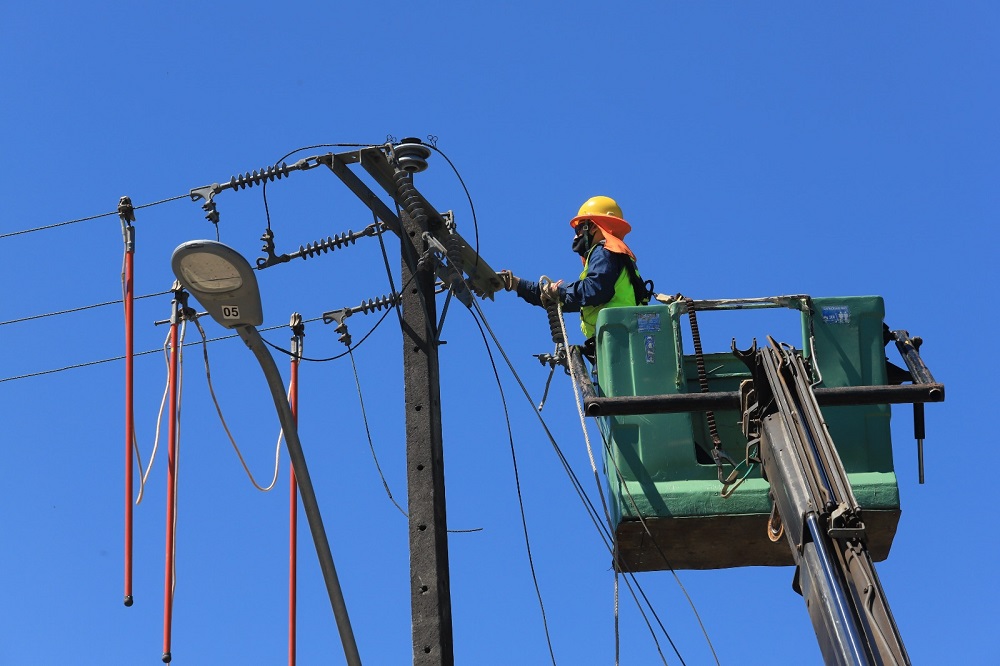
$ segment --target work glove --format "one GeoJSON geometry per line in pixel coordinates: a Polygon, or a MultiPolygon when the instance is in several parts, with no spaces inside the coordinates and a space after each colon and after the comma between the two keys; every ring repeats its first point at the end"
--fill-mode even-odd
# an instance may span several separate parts
{"type": "Polygon", "coordinates": [[[503,269],[497,274],[503,284],[505,291],[511,291],[516,290],[520,279],[509,270],[503,269]]]}
{"type": "Polygon", "coordinates": [[[544,301],[555,303],[561,302],[559,287],[563,284],[563,280],[559,280],[555,282],[550,282],[541,287],[540,290],[541,296],[544,301]]]}

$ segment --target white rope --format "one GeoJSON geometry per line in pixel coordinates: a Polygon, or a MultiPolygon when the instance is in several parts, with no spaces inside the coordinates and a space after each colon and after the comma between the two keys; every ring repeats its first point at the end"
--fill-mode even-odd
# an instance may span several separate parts
{"type": "Polygon", "coordinates": [[[275,449],[274,473],[269,485],[263,487],[257,483],[244,458],[225,420],[214,390],[211,378],[207,347],[207,337],[199,322],[195,320],[196,325],[202,337],[203,355],[208,387],[214,404],[224,430],[236,453],[241,464],[253,486],[261,492],[269,492],[275,485],[279,474],[280,458],[280,448],[283,437],[283,430],[279,432],[278,440],[275,449]]]}
{"type": "MultiPolygon", "coordinates": [[[[140,478],[140,488],[135,503],[137,505],[141,504],[144,494],[144,488],[156,457],[160,436],[163,413],[169,392],[169,370],[170,366],[169,353],[169,349],[170,333],[168,332],[163,348],[165,361],[167,369],[167,380],[161,400],[155,430],[154,441],[148,465],[140,478]]],[[[135,433],[133,430],[133,440],[136,452],[136,457],[141,471],[142,465],[135,433]]],[[[179,352],[182,353],[184,347],[180,347],[179,352]]]]}

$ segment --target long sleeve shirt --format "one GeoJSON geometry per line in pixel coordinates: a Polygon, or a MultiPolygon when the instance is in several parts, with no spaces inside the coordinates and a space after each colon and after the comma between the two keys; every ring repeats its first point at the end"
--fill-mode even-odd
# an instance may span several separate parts
{"type": "MultiPolygon", "coordinates": [[[[587,274],[579,280],[561,285],[559,292],[564,311],[577,312],[584,306],[598,306],[610,302],[615,292],[615,284],[629,260],[627,256],[609,251],[601,243],[590,252],[587,274]]],[[[531,304],[541,306],[539,283],[521,278],[515,291],[519,297],[531,304]]]]}

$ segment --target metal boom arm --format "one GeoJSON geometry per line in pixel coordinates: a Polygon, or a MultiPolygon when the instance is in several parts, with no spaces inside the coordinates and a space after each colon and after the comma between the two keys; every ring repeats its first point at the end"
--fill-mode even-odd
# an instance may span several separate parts
{"type": "Polygon", "coordinates": [[[826,664],[851,665],[885,664],[898,665],[910,663],[865,543],[865,524],[845,471],[825,423],[809,381],[809,373],[803,360],[793,349],[779,345],[769,338],[771,347],[736,352],[751,369],[754,379],[741,387],[745,434],[750,439],[759,439],[763,469],[771,485],[775,512],[771,519],[780,518],[797,566],[794,586],[804,596],[826,664]]]}

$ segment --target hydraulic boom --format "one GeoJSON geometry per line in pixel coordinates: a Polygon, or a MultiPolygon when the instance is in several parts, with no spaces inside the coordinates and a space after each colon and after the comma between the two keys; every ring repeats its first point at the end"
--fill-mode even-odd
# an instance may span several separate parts
{"type": "Polygon", "coordinates": [[[809,369],[796,350],[769,339],[769,348],[734,351],[750,368],[753,378],[740,387],[744,433],[750,443],[758,442],[763,471],[770,484],[774,505],[768,531],[773,541],[779,540],[783,531],[797,566],[793,586],[804,597],[826,663],[842,665],[902,665],[910,662],[866,546],[866,532],[863,517],[840,458],[827,429],[811,385],[809,369]]]}

